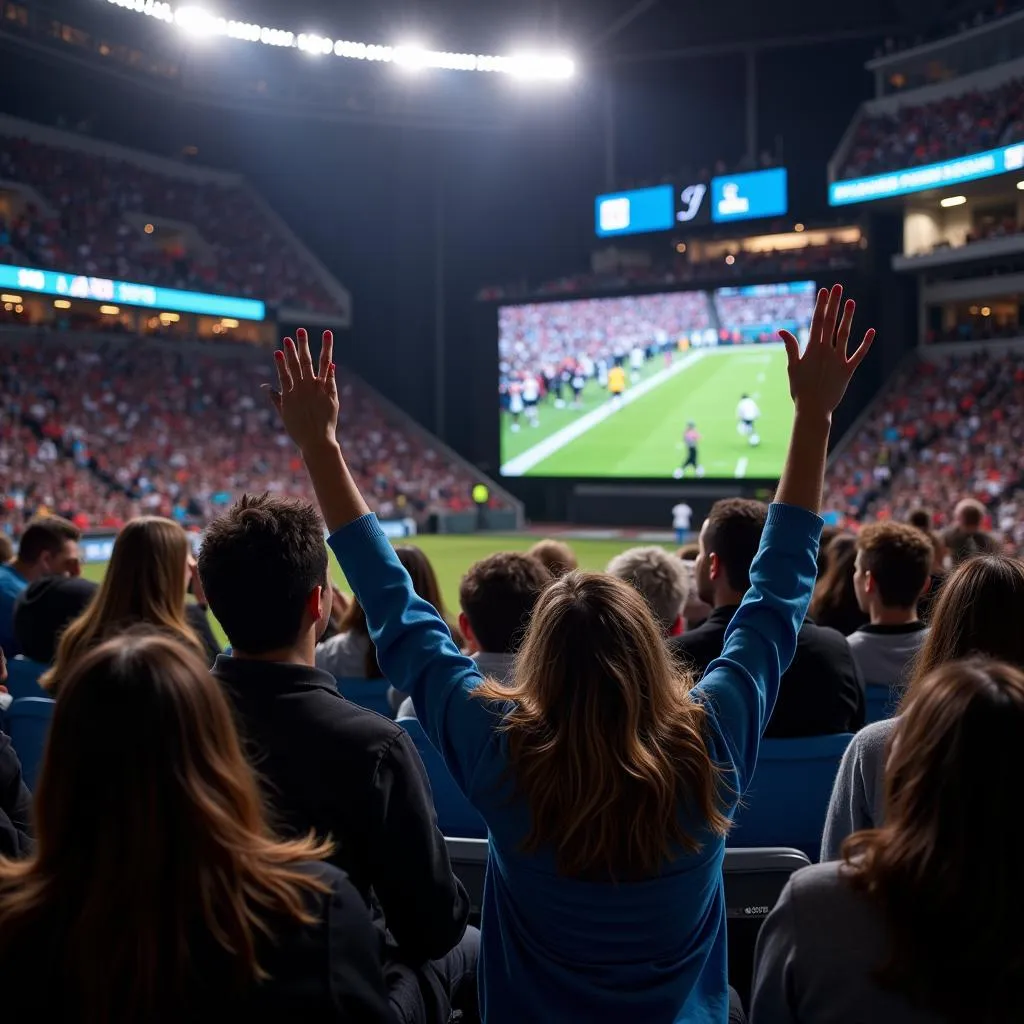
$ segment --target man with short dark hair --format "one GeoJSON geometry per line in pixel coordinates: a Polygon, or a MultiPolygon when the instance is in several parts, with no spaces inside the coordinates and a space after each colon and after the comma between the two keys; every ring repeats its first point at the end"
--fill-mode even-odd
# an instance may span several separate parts
{"type": "Polygon", "coordinates": [[[649,546],[629,549],[612,558],[606,570],[609,574],[628,583],[644,597],[665,636],[677,636],[682,632],[683,620],[683,610],[688,598],[690,587],[690,579],[680,559],[659,547],[649,546]]]}
{"type": "MultiPolygon", "coordinates": [[[[796,651],[792,664],[782,677],[777,702],[764,734],[766,738],[790,738],[852,732],[864,725],[865,709],[864,688],[845,637],[836,630],[818,626],[808,617],[798,633],[796,651]]],[[[767,506],[754,500],[736,498],[715,502],[699,535],[700,551],[695,565],[699,597],[715,609],[703,625],[671,641],[672,651],[687,662],[698,678],[722,652],[726,630],[750,583],[749,570],[757,553],[768,512],[767,506]]]]}
{"type": "Polygon", "coordinates": [[[79,576],[81,572],[79,544],[81,532],[72,522],[56,516],[45,516],[31,520],[21,537],[17,556],[14,561],[0,566],[0,644],[9,658],[21,653],[21,649],[14,635],[14,607],[19,595],[34,581],[47,575],[79,576]]]}
{"type": "Polygon", "coordinates": [[[943,538],[951,556],[954,567],[971,557],[981,554],[999,554],[1000,546],[996,539],[984,530],[985,507],[977,500],[968,498],[960,501],[955,508],[953,525],[947,530],[943,538]]]}
{"type": "Polygon", "coordinates": [[[232,647],[232,656],[219,656],[212,670],[233,703],[241,735],[260,776],[276,827],[287,835],[330,836],[337,847],[331,861],[346,871],[381,925],[391,1001],[401,1022],[445,1022],[453,1005],[475,1005],[475,975],[478,932],[466,929],[470,906],[465,891],[453,874],[421,761],[408,734],[395,723],[344,700],[332,676],[315,667],[314,647],[327,625],[332,605],[323,524],[311,504],[264,495],[243,497],[207,529],[198,563],[203,590],[232,647]]]}
{"type": "Polygon", "coordinates": [[[70,623],[85,611],[98,589],[98,584],[81,577],[45,576],[32,582],[19,596],[14,608],[14,634],[24,657],[44,665],[51,665],[55,659],[59,638],[70,623]]]}
{"type": "Polygon", "coordinates": [[[933,556],[933,546],[928,536],[916,527],[895,522],[882,522],[865,526],[858,536],[854,576],[854,584],[858,605],[870,618],[870,622],[849,635],[848,642],[865,685],[892,686],[902,682],[927,633],[927,628],[918,616],[918,600],[929,587],[933,556]]]}

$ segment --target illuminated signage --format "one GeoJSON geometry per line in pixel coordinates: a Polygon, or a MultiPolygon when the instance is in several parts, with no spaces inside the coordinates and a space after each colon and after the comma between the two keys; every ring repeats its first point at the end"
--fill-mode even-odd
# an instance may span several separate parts
{"type": "Polygon", "coordinates": [[[77,299],[255,321],[263,321],[267,315],[263,301],[158,287],[87,276],[0,264],[0,286],[29,291],[71,299],[77,299]]]}
{"type": "Polygon", "coordinates": [[[836,206],[904,195],[935,188],[952,185],[1024,169],[1024,143],[1017,143],[1003,148],[983,152],[969,156],[894,172],[833,182],[829,188],[829,204],[836,206]]]}
{"type": "Polygon", "coordinates": [[[704,208],[703,202],[707,192],[707,187],[703,182],[684,187],[680,193],[680,210],[676,213],[677,222],[688,223],[696,220],[704,208]]]}
{"type": "Polygon", "coordinates": [[[595,230],[598,237],[604,237],[670,230],[674,223],[674,187],[669,185],[647,188],[598,196],[595,201],[595,230]]]}
{"type": "Polygon", "coordinates": [[[764,170],[716,177],[711,180],[712,203],[711,214],[712,221],[718,223],[785,215],[788,208],[788,182],[786,168],[772,168],[764,170]]]}

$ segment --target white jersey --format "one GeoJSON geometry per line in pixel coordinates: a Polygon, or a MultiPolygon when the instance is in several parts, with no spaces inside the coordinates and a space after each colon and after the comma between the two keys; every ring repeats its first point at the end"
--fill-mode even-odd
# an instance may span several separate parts
{"type": "Polygon", "coordinates": [[[509,409],[512,414],[519,414],[523,412],[523,399],[521,393],[517,390],[510,393],[509,409]]]}
{"type": "Polygon", "coordinates": [[[675,506],[672,510],[673,522],[673,528],[677,530],[689,531],[691,526],[693,512],[691,507],[687,504],[681,503],[675,506]]]}
{"type": "Polygon", "coordinates": [[[527,403],[533,403],[539,400],[539,385],[535,377],[529,377],[523,382],[522,389],[522,394],[523,400],[527,403]]]}
{"type": "Polygon", "coordinates": [[[752,423],[760,417],[760,411],[756,402],[750,398],[744,398],[738,403],[736,416],[738,420],[743,422],[752,423]]]}
{"type": "Polygon", "coordinates": [[[635,369],[639,369],[643,367],[645,359],[645,354],[643,349],[638,346],[633,348],[630,356],[631,366],[635,369]]]}

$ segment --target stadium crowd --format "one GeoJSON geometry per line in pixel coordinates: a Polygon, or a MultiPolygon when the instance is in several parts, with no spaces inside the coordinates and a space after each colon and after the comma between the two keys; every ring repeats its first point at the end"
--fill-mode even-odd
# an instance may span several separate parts
{"type": "MultiPolygon", "coordinates": [[[[6,396],[0,461],[6,468],[0,528],[15,535],[38,512],[57,511],[83,527],[119,527],[135,514],[166,515],[188,525],[202,525],[245,489],[302,496],[307,487],[301,460],[273,427],[274,411],[259,390],[269,372],[262,354],[247,351],[217,355],[115,341],[102,346],[32,340],[0,346],[0,383],[6,396]]],[[[359,380],[339,374],[351,465],[377,512],[384,518],[412,517],[421,522],[433,512],[468,510],[474,479],[468,471],[388,414],[359,380]]]]}
{"type": "Polygon", "coordinates": [[[24,138],[0,135],[0,175],[5,191],[15,192],[19,184],[31,191],[14,208],[18,211],[6,219],[0,214],[0,258],[8,262],[159,286],[258,298],[274,305],[319,312],[335,312],[338,306],[300,252],[275,227],[243,187],[172,176],[138,164],[72,148],[52,146],[24,138]]]}
{"type": "MultiPolygon", "coordinates": [[[[749,789],[760,753],[779,738],[837,739],[844,751],[818,825],[820,863],[792,874],[759,934],[748,1006],[752,1024],[1014,1021],[1022,976],[1018,920],[1020,823],[1012,813],[1017,749],[1024,740],[1024,566],[994,551],[976,502],[960,502],[941,538],[922,520],[877,523],[854,537],[823,533],[819,516],[830,418],[874,336],[845,344],[853,313],[837,289],[820,295],[806,351],[787,338],[795,414],[792,442],[773,505],[730,498],[711,508],[689,566],[663,549],[633,549],[600,573],[578,573],[565,546],[493,555],[469,569],[460,587],[459,650],[444,615],[380,531],[350,470],[330,344],[314,357],[303,333],[278,356],[279,389],[273,400],[321,507],[272,495],[243,498],[211,522],[196,563],[184,531],[171,520],[138,518],[117,537],[108,575],[84,608],[68,600],[78,569],[76,526],[52,517],[37,518],[0,574],[0,628],[60,634],[41,684],[54,697],[9,700],[0,746],[0,989],[11,1019],[208,1022],[226,1018],[437,1022],[746,1020],[727,957],[723,849],[749,827],[739,799],[764,800],[764,781],[749,789]],[[397,722],[358,706],[359,683],[318,669],[317,643],[332,627],[333,602],[323,525],[360,611],[332,628],[367,627],[359,642],[387,681],[412,698],[397,722]],[[441,785],[460,791],[488,836],[490,866],[477,897],[486,908],[479,931],[439,827],[441,785]],[[209,668],[186,614],[186,586],[218,619],[232,647],[209,668]],[[817,585],[852,592],[861,618],[840,631],[805,618],[817,585]],[[900,706],[863,728],[873,688],[895,689],[900,706]],[[46,750],[23,730],[28,705],[50,717],[46,750]],[[685,619],[693,588],[707,609],[703,625],[685,619]],[[985,822],[985,870],[978,870],[977,821],[985,822]],[[414,736],[435,750],[425,772],[414,736]]],[[[954,371],[967,419],[987,389],[985,367],[966,360],[954,371]]],[[[779,825],[800,809],[786,792],[777,794],[779,825]]],[[[10,685],[22,685],[26,662],[12,661],[10,685]]]]}
{"type": "Polygon", "coordinates": [[[902,105],[892,113],[865,114],[859,120],[840,176],[844,178],[867,176],[965,156],[1024,140],[1024,83],[1019,79],[1013,79],[989,90],[975,90],[926,103],[902,105]]]}

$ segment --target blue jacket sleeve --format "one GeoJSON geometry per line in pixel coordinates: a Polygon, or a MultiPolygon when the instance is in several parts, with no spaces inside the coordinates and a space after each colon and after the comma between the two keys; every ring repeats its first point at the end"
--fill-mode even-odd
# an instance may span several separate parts
{"type": "Polygon", "coordinates": [[[446,625],[434,608],[415,593],[410,577],[381,530],[375,516],[369,514],[337,530],[327,540],[366,616],[382,673],[393,686],[411,695],[416,713],[432,744],[440,753],[460,790],[472,801],[477,768],[489,748],[498,743],[495,727],[499,718],[490,703],[471,697],[483,678],[474,662],[460,653],[446,625]]]}
{"type": "Polygon", "coordinates": [[[721,656],[710,664],[701,682],[694,687],[694,697],[703,701],[709,713],[712,755],[729,776],[737,798],[745,791],[755,768],[761,737],[776,702],[781,676],[789,666],[795,653],[797,635],[807,611],[816,576],[816,557],[823,520],[805,509],[775,503],[770,507],[760,547],[750,572],[751,586],[727,628],[721,656]]]}

